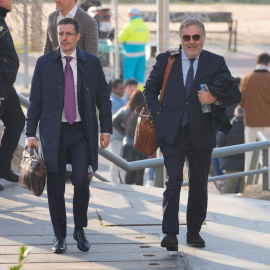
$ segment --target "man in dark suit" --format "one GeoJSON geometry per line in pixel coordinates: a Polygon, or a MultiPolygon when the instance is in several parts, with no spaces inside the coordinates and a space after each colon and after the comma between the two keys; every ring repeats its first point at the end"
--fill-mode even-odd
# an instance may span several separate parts
{"type": "Polygon", "coordinates": [[[94,18],[92,18],[89,14],[84,11],[76,4],[78,0],[55,0],[56,6],[56,11],[55,11],[49,15],[47,31],[46,40],[44,48],[44,54],[54,50],[58,47],[57,32],[57,25],[60,20],[65,17],[69,18],[73,18],[77,21],[79,25],[81,38],[78,41],[77,46],[84,51],[98,56],[98,28],[97,23],[94,18]]]}
{"type": "Polygon", "coordinates": [[[190,18],[182,22],[180,29],[181,46],[179,48],[179,53],[172,66],[168,79],[162,104],[159,104],[158,99],[170,53],[168,51],[157,56],[157,60],[146,83],[144,91],[147,106],[155,123],[156,135],[156,142],[164,156],[164,162],[167,172],[168,178],[166,182],[166,188],[163,195],[163,218],[162,229],[165,236],[160,245],[170,250],[178,250],[178,241],[176,236],[179,232],[179,223],[178,219],[180,191],[183,180],[183,167],[187,157],[189,168],[189,196],[187,210],[187,243],[197,247],[205,247],[205,242],[200,235],[201,226],[206,217],[207,207],[207,185],[212,151],[216,144],[215,139],[215,130],[212,126],[213,120],[211,113],[202,113],[201,103],[211,104],[211,106],[228,106],[235,103],[240,103],[241,95],[237,86],[224,100],[219,100],[209,92],[200,91],[200,84],[206,84],[212,80],[219,74],[230,74],[223,57],[204,50],[205,30],[203,23],[199,20],[194,18],[190,18]]]}
{"type": "Polygon", "coordinates": [[[77,243],[77,247],[82,251],[89,251],[90,245],[85,236],[83,227],[87,227],[87,212],[89,200],[89,192],[88,165],[92,166],[94,172],[98,167],[98,124],[96,114],[96,105],[99,111],[100,129],[101,133],[100,138],[101,149],[106,148],[109,144],[112,125],[110,94],[100,62],[98,58],[79,49],[76,45],[80,37],[78,23],[72,18],[63,18],[58,25],[58,39],[60,48],[40,57],[37,62],[34,72],[30,95],[30,106],[27,113],[26,135],[27,139],[26,144],[28,148],[32,146],[39,148],[35,137],[38,123],[41,146],[47,171],[47,188],[49,208],[56,241],[52,249],[53,253],[63,253],[66,249],[66,214],[64,193],[65,189],[65,172],[67,163],[71,163],[73,170],[72,183],[74,187],[73,207],[74,221],[75,226],[73,236],[77,243]]]}

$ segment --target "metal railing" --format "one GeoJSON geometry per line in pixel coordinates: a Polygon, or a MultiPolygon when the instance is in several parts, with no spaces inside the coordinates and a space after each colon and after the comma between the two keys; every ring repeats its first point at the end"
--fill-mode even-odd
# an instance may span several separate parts
{"type": "MultiPolygon", "coordinates": [[[[269,190],[269,178],[268,157],[268,153],[270,145],[270,142],[265,136],[262,132],[258,132],[257,137],[257,141],[253,143],[236,145],[213,149],[212,158],[243,153],[250,151],[254,151],[251,162],[250,170],[242,172],[210,177],[207,181],[211,182],[219,180],[224,180],[237,177],[248,176],[247,183],[252,183],[253,175],[263,174],[263,190],[269,190]],[[262,150],[262,165],[258,168],[259,165],[258,160],[258,152],[262,150]]],[[[106,159],[111,162],[112,162],[121,168],[126,171],[131,171],[148,168],[155,167],[156,177],[155,182],[155,186],[159,187],[163,187],[163,171],[164,161],[163,157],[149,159],[129,162],[111,152],[106,149],[101,150],[100,145],[99,147],[98,153],[106,159]]],[[[29,100],[19,93],[18,94],[22,107],[23,106],[27,108],[29,107],[29,100]]],[[[94,176],[104,182],[108,182],[110,181],[99,174],[95,172],[94,176]]],[[[189,182],[183,182],[183,186],[187,186],[189,182]]]]}

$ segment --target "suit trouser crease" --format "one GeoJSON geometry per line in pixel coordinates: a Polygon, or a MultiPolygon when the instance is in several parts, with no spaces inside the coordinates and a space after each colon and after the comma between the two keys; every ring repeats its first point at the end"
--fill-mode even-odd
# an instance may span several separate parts
{"type": "Polygon", "coordinates": [[[62,123],[58,155],[58,172],[48,172],[47,177],[47,187],[49,208],[54,231],[56,238],[66,238],[66,228],[67,222],[65,200],[65,177],[66,165],[69,161],[72,165],[72,185],[74,186],[73,203],[73,208],[74,224],[81,227],[87,227],[87,213],[90,195],[89,187],[90,181],[88,177],[89,153],[88,141],[84,131],[80,122],[71,124],[66,123],[62,123]]]}
{"type": "Polygon", "coordinates": [[[173,145],[160,147],[164,157],[164,162],[167,172],[166,189],[163,194],[163,218],[162,229],[165,234],[172,232],[178,234],[179,232],[179,220],[178,216],[179,212],[180,194],[181,186],[183,182],[183,169],[186,158],[188,159],[189,169],[189,194],[186,217],[187,219],[187,229],[191,232],[199,232],[202,224],[206,217],[207,205],[207,187],[209,170],[210,166],[212,149],[210,149],[199,151],[194,149],[191,142],[189,129],[188,125],[180,128],[175,141],[173,145]]]}
{"type": "Polygon", "coordinates": [[[0,151],[0,164],[1,168],[6,169],[10,169],[12,157],[16,149],[23,129],[25,124],[25,117],[20,104],[19,99],[16,92],[14,88],[10,86],[8,89],[0,83],[1,90],[4,91],[3,97],[4,95],[5,100],[1,100],[0,113],[0,117],[5,127],[3,131],[1,136],[0,151]]]}

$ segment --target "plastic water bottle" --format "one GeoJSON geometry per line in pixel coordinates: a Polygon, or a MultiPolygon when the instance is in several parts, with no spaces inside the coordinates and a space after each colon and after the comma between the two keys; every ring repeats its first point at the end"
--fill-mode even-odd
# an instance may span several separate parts
{"type": "MultiPolygon", "coordinates": [[[[201,103],[202,113],[210,113],[211,111],[211,109],[210,104],[201,103]]],[[[200,87],[201,87],[200,91],[204,91],[207,92],[206,87],[205,89],[205,84],[201,84],[200,87]]]]}

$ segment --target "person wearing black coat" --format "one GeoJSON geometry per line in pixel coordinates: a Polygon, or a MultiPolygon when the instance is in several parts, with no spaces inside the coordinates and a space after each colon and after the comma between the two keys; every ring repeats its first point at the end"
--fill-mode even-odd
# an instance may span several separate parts
{"type": "MultiPolygon", "coordinates": [[[[0,3],[0,117],[5,127],[0,140],[0,178],[3,178],[11,182],[18,182],[19,176],[11,168],[11,162],[23,129],[25,124],[25,117],[20,104],[19,99],[13,85],[15,81],[19,67],[19,59],[14,46],[12,38],[5,20],[6,14],[12,10],[12,0],[1,0],[0,3]]],[[[3,186],[0,184],[0,190],[3,190],[3,186]]]]}
{"type": "Polygon", "coordinates": [[[40,57],[37,61],[33,77],[30,95],[30,104],[27,114],[26,134],[27,138],[26,144],[28,148],[34,147],[38,148],[36,137],[38,123],[41,146],[47,171],[47,189],[50,214],[56,240],[52,249],[53,253],[63,253],[66,249],[67,221],[65,203],[65,175],[67,162],[72,165],[72,184],[74,188],[73,204],[74,228],[73,237],[77,242],[78,250],[88,251],[91,245],[85,236],[83,227],[87,227],[88,220],[87,215],[90,193],[89,189],[88,166],[92,166],[93,171],[98,170],[98,143],[99,141],[102,149],[106,148],[109,144],[112,131],[112,120],[110,94],[101,63],[97,57],[82,50],[76,46],[80,36],[78,23],[74,19],[64,18],[58,24],[58,39],[60,47],[53,51],[40,57]],[[99,113],[100,139],[98,140],[98,122],[96,112],[96,106],[99,113]]]}
{"type": "MultiPolygon", "coordinates": [[[[235,115],[231,121],[232,127],[230,131],[227,135],[221,132],[220,131],[217,137],[217,146],[222,147],[240,144],[244,144],[244,128],[243,117],[244,109],[237,105],[234,115],[235,115]]],[[[244,153],[239,154],[226,156],[220,158],[220,169],[226,174],[236,173],[237,172],[244,171],[244,166],[245,160],[244,153]]],[[[235,193],[242,192],[244,187],[244,177],[237,177],[225,180],[223,192],[226,193],[235,193]]]]}
{"type": "Polygon", "coordinates": [[[229,94],[219,99],[209,91],[200,91],[200,85],[204,84],[207,90],[209,83],[219,74],[226,74],[231,78],[230,72],[223,57],[210,52],[203,49],[205,38],[205,26],[198,18],[187,18],[180,26],[180,33],[181,44],[179,48],[179,53],[172,65],[161,104],[158,100],[163,82],[164,75],[170,55],[169,51],[159,54],[144,88],[144,94],[147,107],[155,124],[156,145],[160,148],[164,158],[164,163],[168,176],[165,183],[166,188],[163,194],[163,215],[162,230],[165,235],[160,245],[168,250],[178,250],[178,241],[176,236],[179,232],[179,203],[181,186],[183,182],[183,168],[185,160],[188,159],[189,165],[189,194],[187,210],[187,228],[186,243],[196,247],[205,247],[205,242],[200,235],[201,227],[206,217],[207,209],[207,187],[212,150],[216,145],[216,136],[214,125],[223,130],[226,118],[220,114],[202,113],[201,103],[211,104],[211,109],[218,106],[227,107],[241,101],[241,94],[237,86],[227,93],[229,94]]]}

